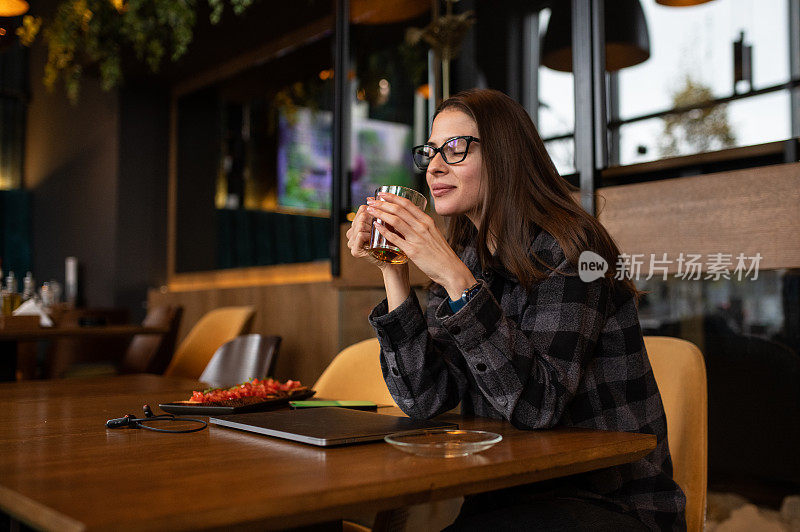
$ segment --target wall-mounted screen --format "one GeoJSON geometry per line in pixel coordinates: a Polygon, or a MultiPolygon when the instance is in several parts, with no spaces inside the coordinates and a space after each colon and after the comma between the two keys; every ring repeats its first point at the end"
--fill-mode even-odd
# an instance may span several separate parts
{"type": "MultiPolygon", "coordinates": [[[[330,206],[332,159],[332,113],[328,111],[316,111],[305,108],[296,108],[289,112],[282,110],[279,117],[278,173],[278,203],[280,207],[311,211],[328,210],[330,206]]],[[[351,171],[351,196],[353,205],[360,205],[379,185],[389,184],[415,187],[416,179],[410,152],[412,140],[412,128],[408,125],[354,116],[352,121],[350,165],[351,171]]]]}
{"type": "Polygon", "coordinates": [[[328,111],[314,111],[304,108],[296,108],[289,112],[283,109],[279,113],[279,139],[277,163],[278,167],[278,204],[283,207],[311,210],[326,210],[330,209],[332,170],[332,113],[328,111]]]}
{"type": "Polygon", "coordinates": [[[382,185],[400,185],[416,188],[416,179],[410,150],[412,146],[412,127],[405,124],[365,118],[353,117],[353,137],[351,141],[351,203],[355,206],[364,204],[366,197],[373,195],[375,190],[382,185]]]}

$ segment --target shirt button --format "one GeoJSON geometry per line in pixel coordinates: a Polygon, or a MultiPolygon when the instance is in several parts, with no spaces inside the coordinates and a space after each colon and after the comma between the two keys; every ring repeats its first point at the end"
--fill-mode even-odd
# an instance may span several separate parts
{"type": "Polygon", "coordinates": [[[508,401],[506,397],[504,396],[502,396],[497,398],[497,402],[501,405],[506,405],[508,401]]]}
{"type": "Polygon", "coordinates": [[[450,328],[450,330],[451,334],[456,335],[457,335],[461,332],[461,328],[459,326],[455,325],[450,328]]]}
{"type": "Polygon", "coordinates": [[[395,367],[391,367],[391,371],[395,376],[399,376],[399,372],[397,368],[395,367]]]}
{"type": "Polygon", "coordinates": [[[483,363],[479,363],[475,366],[478,371],[483,372],[487,370],[487,366],[483,363]]]}

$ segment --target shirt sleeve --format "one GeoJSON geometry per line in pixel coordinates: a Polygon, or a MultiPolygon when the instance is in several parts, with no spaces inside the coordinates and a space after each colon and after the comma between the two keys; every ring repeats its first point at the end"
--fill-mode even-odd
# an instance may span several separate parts
{"type": "Polygon", "coordinates": [[[388,312],[388,304],[385,299],[374,308],[369,318],[381,346],[380,362],[383,375],[390,393],[402,410],[411,417],[425,419],[436,416],[457,406],[467,382],[462,370],[458,368],[457,360],[460,356],[453,343],[434,339],[430,332],[416,294],[412,289],[408,298],[392,312],[388,312]]]}
{"type": "MultiPolygon", "coordinates": [[[[603,278],[590,282],[583,282],[565,261],[545,279],[534,286],[523,300],[522,310],[517,323],[507,316],[486,285],[457,314],[450,313],[445,301],[436,308],[436,318],[450,335],[466,363],[465,367],[472,373],[483,397],[500,413],[517,427],[530,429],[548,427],[558,424],[567,406],[576,392],[586,365],[591,360],[604,325],[609,298],[609,280],[603,278]]],[[[525,290],[520,285],[514,290],[525,290]]]]}

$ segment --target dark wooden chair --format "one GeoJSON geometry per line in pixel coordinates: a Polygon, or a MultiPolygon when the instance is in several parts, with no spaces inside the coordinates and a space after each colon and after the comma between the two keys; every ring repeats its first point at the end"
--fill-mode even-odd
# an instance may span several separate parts
{"type": "Polygon", "coordinates": [[[269,375],[275,363],[281,341],[281,336],[265,336],[257,334],[250,334],[237,337],[225,343],[216,351],[200,377],[200,381],[219,387],[231,386],[255,378],[263,378],[269,375]]]}
{"type": "Polygon", "coordinates": [[[134,336],[126,351],[119,368],[119,372],[124,374],[135,373],[148,373],[163,374],[170,362],[174,353],[178,331],[183,312],[182,306],[161,305],[150,308],[141,325],[148,327],[155,327],[168,328],[169,332],[162,335],[157,334],[139,335],[134,336]]]}

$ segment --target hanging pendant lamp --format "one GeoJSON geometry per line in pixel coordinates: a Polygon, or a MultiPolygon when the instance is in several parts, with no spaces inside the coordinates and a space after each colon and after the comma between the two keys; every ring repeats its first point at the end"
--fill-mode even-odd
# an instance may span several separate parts
{"type": "Polygon", "coordinates": [[[13,17],[25,14],[29,9],[29,4],[23,0],[0,0],[0,17],[13,17]]]}
{"type": "MultiPolygon", "coordinates": [[[[606,71],[615,71],[644,62],[650,57],[649,37],[645,15],[638,0],[613,0],[605,2],[606,71]]],[[[552,69],[565,72],[572,72],[571,5],[570,1],[554,3],[542,45],[542,64],[552,69]]]]}
{"type": "Polygon", "coordinates": [[[712,0],[656,0],[656,3],[666,6],[675,7],[685,7],[697,5],[705,3],[712,0]]]}

